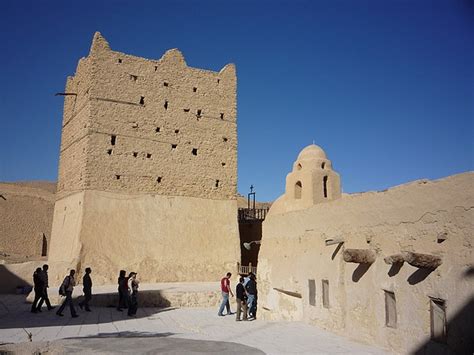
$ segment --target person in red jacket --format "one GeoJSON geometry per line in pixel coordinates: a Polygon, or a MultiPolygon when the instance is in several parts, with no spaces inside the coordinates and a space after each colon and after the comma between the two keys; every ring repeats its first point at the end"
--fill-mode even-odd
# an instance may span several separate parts
{"type": "Polygon", "coordinates": [[[225,306],[227,313],[229,315],[233,314],[233,312],[231,312],[229,300],[229,293],[232,297],[234,296],[231,289],[230,282],[230,277],[233,275],[229,272],[228,272],[225,277],[221,279],[221,290],[223,299],[222,300],[218,313],[219,316],[223,316],[223,311],[225,306]]]}

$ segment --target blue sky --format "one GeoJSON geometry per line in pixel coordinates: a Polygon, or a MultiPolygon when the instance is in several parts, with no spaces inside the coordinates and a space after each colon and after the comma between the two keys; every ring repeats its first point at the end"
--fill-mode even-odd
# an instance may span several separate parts
{"type": "Polygon", "coordinates": [[[300,150],[313,141],[324,149],[341,177],[344,192],[378,190],[422,178],[434,179],[474,169],[474,3],[469,0],[437,0],[285,1],[120,1],[18,1],[2,0],[0,4],[1,79],[0,84],[0,181],[35,180],[56,180],[59,150],[63,100],[53,94],[64,90],[66,76],[73,75],[79,58],[87,55],[94,32],[99,30],[115,50],[149,58],[160,58],[168,48],[180,48],[189,66],[218,70],[231,61],[236,64],[238,80],[238,171],[239,193],[246,194],[251,183],[255,186],[258,200],[273,200],[283,193],[285,178],[300,150]]]}

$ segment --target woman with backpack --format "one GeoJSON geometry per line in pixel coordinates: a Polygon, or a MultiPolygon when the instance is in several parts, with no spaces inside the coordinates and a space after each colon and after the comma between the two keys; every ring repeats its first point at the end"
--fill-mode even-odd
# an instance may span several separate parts
{"type": "Polygon", "coordinates": [[[56,313],[59,317],[64,315],[62,313],[64,309],[69,303],[72,318],[78,317],[78,316],[74,307],[72,297],[73,290],[76,283],[74,276],[75,275],[75,271],[73,268],[63,281],[59,290],[59,294],[66,297],[62,304],[56,313]]]}

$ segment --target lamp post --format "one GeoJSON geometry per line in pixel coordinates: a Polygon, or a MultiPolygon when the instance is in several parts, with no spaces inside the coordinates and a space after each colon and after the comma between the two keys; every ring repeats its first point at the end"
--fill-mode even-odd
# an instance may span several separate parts
{"type": "Polygon", "coordinates": [[[251,250],[251,244],[254,243],[260,245],[261,243],[261,241],[259,240],[256,241],[246,242],[243,243],[244,248],[248,250],[251,250]]]}

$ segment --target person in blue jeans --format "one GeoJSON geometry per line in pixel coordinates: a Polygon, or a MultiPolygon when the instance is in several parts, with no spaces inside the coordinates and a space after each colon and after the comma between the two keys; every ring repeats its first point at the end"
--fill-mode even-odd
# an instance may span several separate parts
{"type": "Polygon", "coordinates": [[[245,287],[247,295],[248,308],[249,312],[249,318],[254,320],[255,318],[256,320],[257,306],[257,288],[256,279],[255,275],[251,273],[249,276],[250,277],[248,282],[246,283],[245,287]]]}
{"type": "Polygon", "coordinates": [[[233,298],[234,294],[232,292],[230,284],[230,277],[233,275],[229,272],[228,272],[225,277],[221,279],[221,283],[222,301],[218,312],[218,316],[223,316],[223,312],[224,308],[225,307],[227,311],[227,315],[230,315],[234,313],[232,312],[231,312],[229,300],[229,293],[233,298]]]}

